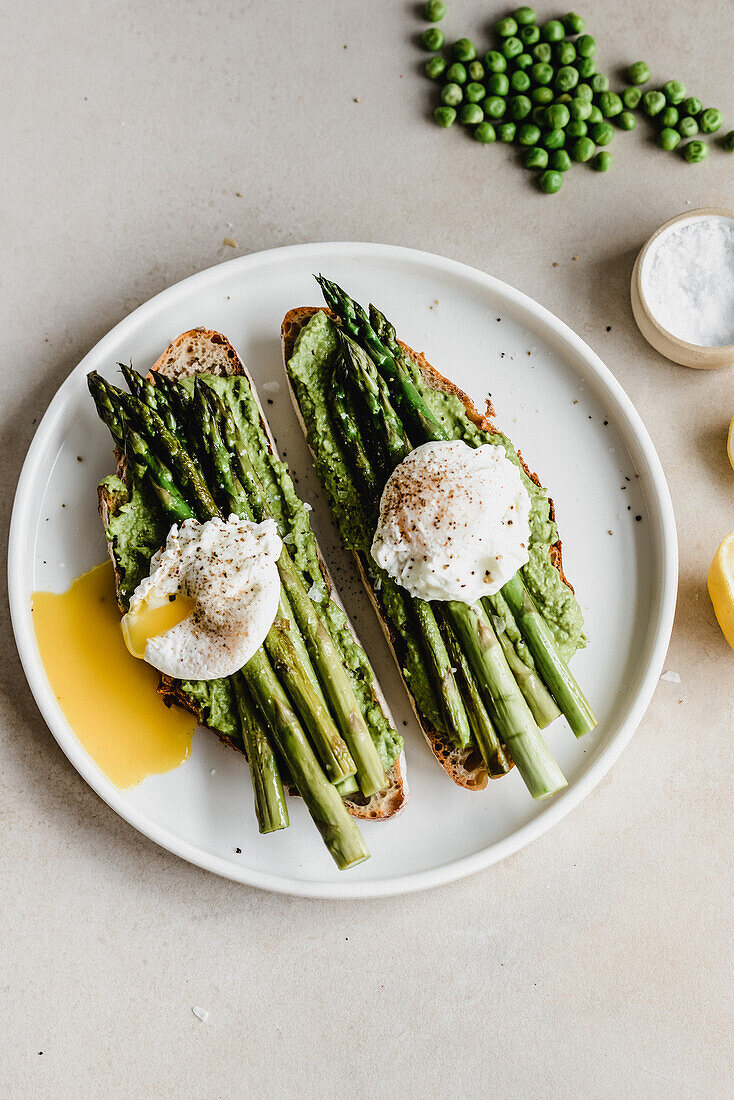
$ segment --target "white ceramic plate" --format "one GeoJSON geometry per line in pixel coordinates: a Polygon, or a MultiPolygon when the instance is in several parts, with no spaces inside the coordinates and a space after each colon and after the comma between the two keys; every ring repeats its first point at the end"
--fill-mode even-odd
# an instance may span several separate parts
{"type": "Polygon", "coordinates": [[[297,246],[241,257],[184,280],[137,309],[99,343],[61,386],[38,429],[23,468],[14,505],[9,551],[10,602],[17,643],[30,687],[52,732],[73,765],[100,796],[134,827],[177,855],[221,875],[274,891],[313,897],[359,897],[389,895],[435,886],[478,871],[524,846],[572,809],[595,786],[621,752],[645,712],[660,674],[672,627],[677,583],[677,547],[672,507],[661,465],[639,416],[612,374],[584,342],[544,308],[504,283],[455,261],[398,247],[339,243],[297,246]],[[282,385],[266,408],[281,451],[298,477],[300,492],[315,505],[314,523],[348,607],[406,737],[411,800],[405,814],[391,821],[363,825],[373,858],[349,872],[336,871],[300,800],[290,799],[291,829],[262,838],[256,831],[246,762],[207,731],[198,731],[187,763],[125,792],[115,788],[82,748],[56,702],[40,660],[30,613],[31,593],[37,589],[65,590],[74,577],[106,558],[96,507],[96,484],[112,467],[109,435],[96,417],[84,380],[91,369],[114,379],[118,360],[146,370],[171,338],[197,324],[224,331],[245,360],[257,385],[276,380],[282,385]],[[516,771],[477,794],[454,786],[431,756],[410,714],[407,698],[371,611],[331,525],[284,384],[279,338],[280,322],[289,308],[322,300],[311,273],[320,271],[335,279],[361,302],[375,301],[394,322],[401,336],[481,404],[490,391],[500,423],[552,491],[564,545],[564,565],[583,607],[590,645],[573,659],[573,669],[601,720],[597,731],[578,742],[562,718],[547,731],[548,740],[568,779],[568,789],[549,802],[533,803],[516,771]]]}

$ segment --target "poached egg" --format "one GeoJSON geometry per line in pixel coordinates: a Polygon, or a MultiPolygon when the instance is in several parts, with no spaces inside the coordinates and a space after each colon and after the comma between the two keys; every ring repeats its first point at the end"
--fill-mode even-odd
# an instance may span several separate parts
{"type": "Polygon", "coordinates": [[[500,445],[486,444],[474,449],[461,440],[427,443],[414,449],[393,471],[381,495],[379,519],[371,550],[375,562],[413,596],[426,600],[473,602],[497,592],[528,560],[530,499],[519,470],[500,445]]]}

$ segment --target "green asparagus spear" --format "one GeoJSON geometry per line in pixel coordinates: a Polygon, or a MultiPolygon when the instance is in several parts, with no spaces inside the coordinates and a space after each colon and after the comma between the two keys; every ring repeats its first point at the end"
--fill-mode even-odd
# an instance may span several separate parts
{"type": "Polygon", "coordinates": [[[504,618],[495,612],[496,597],[485,598],[483,602],[486,611],[487,611],[512,673],[540,729],[544,729],[559,716],[561,712],[536,670],[532,668],[521,659],[511,639],[508,635],[504,618]]]}
{"type": "Polygon", "coordinates": [[[288,827],[289,819],[284,791],[275,755],[255,714],[254,705],[241,674],[231,678],[237,705],[245,751],[250,767],[253,783],[255,810],[260,833],[268,833],[288,827]]]}

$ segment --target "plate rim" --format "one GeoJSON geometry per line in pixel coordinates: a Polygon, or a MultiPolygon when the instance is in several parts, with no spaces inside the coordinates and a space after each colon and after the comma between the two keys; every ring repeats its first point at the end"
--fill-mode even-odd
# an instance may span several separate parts
{"type": "Polygon", "coordinates": [[[626,391],[599,356],[574,330],[542,304],[506,282],[466,263],[423,250],[372,242],[324,241],[282,246],[246,254],[198,271],[162,290],[117,322],[87,353],[60,384],[37,427],[25,457],[14,496],[8,540],[7,578],[11,621],[19,656],[31,693],[54,739],[80,776],[114,812],[144,836],[188,862],[230,880],[278,894],[315,899],[356,899],[396,896],[447,884],[483,870],[525,847],[570,813],[601,781],[629,743],[650,702],[661,673],[672,630],[678,585],[678,546],[673,506],[663,468],[647,429],[626,391]],[[85,752],[78,740],[58,723],[60,711],[42,665],[22,587],[20,557],[29,521],[23,514],[27,488],[35,477],[43,440],[65,409],[74,379],[82,373],[89,358],[97,358],[134,317],[140,324],[196,281],[206,282],[224,267],[246,269],[264,258],[279,255],[286,264],[290,257],[321,249],[340,255],[369,255],[380,259],[427,263],[442,272],[477,283],[543,324],[578,355],[615,402],[647,465],[652,493],[647,506],[657,505],[659,524],[652,543],[659,556],[655,572],[657,621],[649,626],[652,637],[647,666],[625,721],[583,776],[533,819],[499,840],[471,854],[422,871],[362,882],[301,880],[234,864],[177,836],[125,801],[125,792],[115,787],[85,752]]]}

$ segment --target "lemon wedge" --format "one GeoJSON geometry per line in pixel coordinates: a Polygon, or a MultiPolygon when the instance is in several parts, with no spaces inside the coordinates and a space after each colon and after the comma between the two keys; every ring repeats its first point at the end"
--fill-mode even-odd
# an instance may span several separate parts
{"type": "Polygon", "coordinates": [[[734,531],[723,539],[714,556],[707,578],[708,589],[717,619],[725,638],[731,647],[734,648],[734,531]]]}
{"type": "Polygon", "coordinates": [[[732,417],[729,428],[727,442],[727,452],[730,463],[734,469],[734,417],[732,417]]]}

